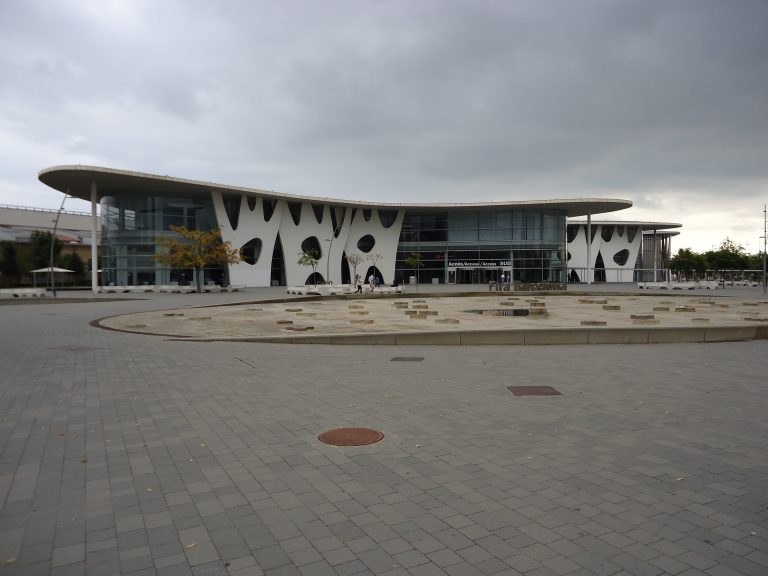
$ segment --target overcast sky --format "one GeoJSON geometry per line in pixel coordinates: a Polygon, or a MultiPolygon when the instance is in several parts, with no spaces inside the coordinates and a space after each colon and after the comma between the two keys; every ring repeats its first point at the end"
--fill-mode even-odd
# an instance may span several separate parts
{"type": "MultiPolygon", "coordinates": [[[[768,0],[455,0],[322,0],[257,2],[250,0],[0,0],[0,203],[57,208],[62,196],[36,180],[39,169],[60,164],[90,164],[300,194],[375,201],[454,202],[589,197],[629,198],[636,206],[603,218],[681,222],[684,228],[672,249],[688,246],[704,252],[728,236],[756,253],[763,230],[763,205],[768,199],[768,0]]],[[[89,210],[84,201],[66,201],[69,209],[89,210]]]]}

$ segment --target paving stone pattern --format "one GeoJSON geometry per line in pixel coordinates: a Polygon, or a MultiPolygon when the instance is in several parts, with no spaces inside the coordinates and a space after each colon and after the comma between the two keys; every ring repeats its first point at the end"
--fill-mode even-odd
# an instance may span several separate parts
{"type": "Polygon", "coordinates": [[[767,575],[768,571],[768,342],[631,346],[409,347],[406,354],[425,358],[422,362],[391,362],[403,348],[183,342],[93,328],[88,321],[112,314],[177,307],[202,301],[196,294],[141,300],[0,307],[0,575],[319,575],[323,574],[452,575],[767,575]],[[349,448],[327,446],[315,438],[326,429],[349,426],[378,428],[386,437],[374,445],[349,448]],[[515,397],[506,389],[511,385],[550,385],[563,396],[515,397]]]}

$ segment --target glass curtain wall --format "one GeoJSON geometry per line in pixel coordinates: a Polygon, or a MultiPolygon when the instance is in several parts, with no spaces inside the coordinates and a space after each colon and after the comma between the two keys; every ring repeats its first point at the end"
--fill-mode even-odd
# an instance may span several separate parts
{"type": "Polygon", "coordinates": [[[563,282],[565,278],[565,211],[530,209],[491,208],[479,210],[462,210],[439,212],[409,212],[405,215],[398,248],[395,277],[397,283],[407,283],[411,276],[417,277],[421,283],[482,283],[505,279],[526,282],[563,282]],[[418,271],[407,266],[405,262],[413,252],[421,254],[422,266],[418,271]]]}
{"type": "MultiPolygon", "coordinates": [[[[140,191],[113,191],[101,199],[102,235],[101,256],[100,260],[102,285],[157,285],[166,284],[190,285],[196,282],[194,269],[171,269],[154,261],[154,256],[160,249],[159,242],[162,237],[176,235],[170,231],[170,226],[183,226],[191,230],[211,230],[218,227],[212,202],[210,197],[184,197],[157,194],[153,195],[140,191]]],[[[212,283],[220,284],[226,282],[226,267],[204,269],[201,284],[212,283]]]]}

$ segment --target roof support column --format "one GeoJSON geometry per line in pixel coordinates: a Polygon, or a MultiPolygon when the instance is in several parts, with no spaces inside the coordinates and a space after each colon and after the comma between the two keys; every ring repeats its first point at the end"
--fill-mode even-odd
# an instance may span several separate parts
{"type": "Polygon", "coordinates": [[[98,193],[96,181],[92,180],[90,188],[91,200],[91,275],[92,293],[98,293],[98,271],[99,267],[98,262],[97,241],[98,235],[98,224],[97,213],[98,193]]]}
{"type": "Polygon", "coordinates": [[[657,231],[658,230],[654,229],[653,234],[653,282],[658,282],[657,265],[658,246],[657,241],[657,231]]]}
{"type": "Polygon", "coordinates": [[[586,272],[587,276],[587,284],[592,284],[593,277],[592,270],[592,263],[591,248],[592,240],[591,225],[591,212],[588,212],[587,217],[587,236],[586,240],[587,244],[587,268],[586,272]]]}

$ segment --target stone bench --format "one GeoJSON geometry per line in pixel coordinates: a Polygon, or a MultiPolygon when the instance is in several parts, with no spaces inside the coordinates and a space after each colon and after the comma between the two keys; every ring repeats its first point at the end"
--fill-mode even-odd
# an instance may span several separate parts
{"type": "MultiPolygon", "coordinates": [[[[297,295],[333,295],[354,294],[357,288],[353,285],[343,284],[338,285],[330,284],[314,286],[316,285],[295,286],[287,287],[286,293],[297,295]]],[[[403,292],[403,287],[399,285],[397,286],[382,285],[374,289],[374,294],[390,294],[403,292]]],[[[363,294],[370,294],[368,285],[363,285],[363,294]]]]}
{"type": "Polygon", "coordinates": [[[153,285],[138,286],[134,285],[111,285],[109,286],[103,286],[99,287],[98,292],[103,293],[126,293],[149,292],[155,292],[155,286],[153,285]]]}
{"type": "Polygon", "coordinates": [[[9,289],[0,289],[0,298],[31,298],[46,297],[46,288],[11,288],[9,289]]]}

